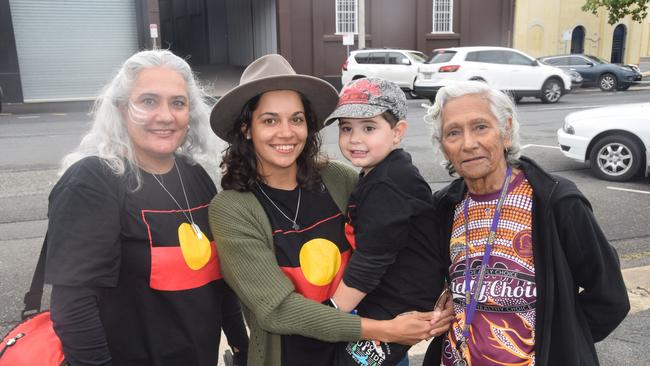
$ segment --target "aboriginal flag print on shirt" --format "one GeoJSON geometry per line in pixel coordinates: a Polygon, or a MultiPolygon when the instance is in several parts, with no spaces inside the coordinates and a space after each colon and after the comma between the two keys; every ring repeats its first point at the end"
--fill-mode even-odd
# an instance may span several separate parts
{"type": "Polygon", "coordinates": [[[151,261],[150,284],[152,289],[167,291],[180,291],[199,287],[217,279],[221,278],[215,243],[208,225],[207,218],[208,205],[201,205],[185,210],[142,210],[142,219],[146,227],[151,251],[151,261]],[[208,240],[209,244],[209,258],[206,263],[195,269],[190,268],[181,249],[178,237],[178,227],[187,220],[183,214],[189,215],[190,211],[194,220],[208,240]]]}
{"type": "MultiPolygon", "coordinates": [[[[319,191],[300,190],[301,199],[296,222],[299,226],[298,231],[292,228],[293,223],[283,215],[294,218],[298,200],[299,190],[286,191],[272,188],[259,183],[267,197],[257,189],[253,192],[264,209],[270,221],[273,233],[275,255],[280,268],[293,283],[296,291],[305,297],[318,302],[324,302],[332,296],[338,286],[350,256],[352,248],[345,237],[344,230],[345,217],[340,211],[323,185],[319,191]],[[277,208],[268,200],[272,199],[277,208]],[[281,209],[284,215],[277,210],[281,209]]],[[[282,366],[315,365],[329,366],[334,364],[336,345],[296,335],[282,337],[282,366]]]]}

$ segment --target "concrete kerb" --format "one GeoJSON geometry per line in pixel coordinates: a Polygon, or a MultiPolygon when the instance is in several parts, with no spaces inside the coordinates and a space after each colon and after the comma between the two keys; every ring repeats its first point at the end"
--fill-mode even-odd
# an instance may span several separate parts
{"type": "Polygon", "coordinates": [[[631,309],[630,314],[631,314],[650,309],[650,266],[644,266],[640,267],[628,268],[622,270],[623,275],[631,305],[631,309]]]}

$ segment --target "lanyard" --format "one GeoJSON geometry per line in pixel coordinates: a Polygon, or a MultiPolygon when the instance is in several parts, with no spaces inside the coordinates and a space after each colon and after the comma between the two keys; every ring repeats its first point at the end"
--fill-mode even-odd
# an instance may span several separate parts
{"type": "Polygon", "coordinates": [[[462,333],[462,337],[457,344],[456,348],[460,349],[461,345],[469,338],[469,329],[476,309],[478,296],[481,292],[485,271],[487,267],[490,255],[495,238],[502,207],[507,195],[508,187],[511,181],[512,175],[512,170],[508,166],[506,175],[494,213],[490,231],[485,245],[485,249],[480,268],[473,286],[470,290],[471,275],[469,259],[469,246],[470,242],[469,237],[469,195],[466,199],[464,204],[465,248],[465,277],[464,281],[465,289],[465,322],[462,333]]]}

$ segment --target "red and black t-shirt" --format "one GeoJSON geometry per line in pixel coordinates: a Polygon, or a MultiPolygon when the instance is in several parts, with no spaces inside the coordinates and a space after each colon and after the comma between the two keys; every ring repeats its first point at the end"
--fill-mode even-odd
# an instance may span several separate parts
{"type": "Polygon", "coordinates": [[[150,173],[142,172],[142,187],[135,192],[128,188],[132,185],[127,178],[115,176],[99,158],[86,158],[72,166],[61,178],[50,195],[46,281],[54,285],[102,288],[98,302],[100,318],[105,331],[114,365],[216,365],[220,335],[222,290],[224,285],[219,268],[216,248],[208,223],[208,204],[216,192],[215,186],[204,170],[198,165],[190,165],[179,157],[176,162],[182,177],[189,205],[187,206],[178,174],[175,169],[159,177],[164,186],[183,208],[176,204],[150,173]],[[178,227],[187,221],[188,212],[210,242],[210,256],[206,263],[195,269],[189,267],[179,246],[178,227]]]}
{"type": "MultiPolygon", "coordinates": [[[[273,231],[275,255],[280,268],[293,283],[297,292],[308,298],[317,302],[324,302],[332,296],[338,286],[351,253],[351,248],[344,235],[344,216],[339,209],[324,186],[315,191],[296,188],[290,191],[275,189],[260,183],[261,188],[267,197],[257,188],[254,193],[267,214],[273,231]],[[298,231],[292,228],[300,193],[300,203],[296,222],[299,226],[298,231]]],[[[334,364],[337,344],[329,343],[297,335],[283,335],[282,340],[282,366],[320,365],[329,366],[334,364]]]]}

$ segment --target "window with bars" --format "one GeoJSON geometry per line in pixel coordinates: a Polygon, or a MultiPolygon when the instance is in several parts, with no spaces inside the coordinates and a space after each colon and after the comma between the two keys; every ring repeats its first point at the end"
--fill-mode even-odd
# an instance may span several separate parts
{"type": "Polygon", "coordinates": [[[433,0],[433,28],[432,33],[453,33],[453,0],[433,0]]]}
{"type": "Polygon", "coordinates": [[[357,0],[336,0],[336,34],[352,33],[357,34],[357,0]]]}

